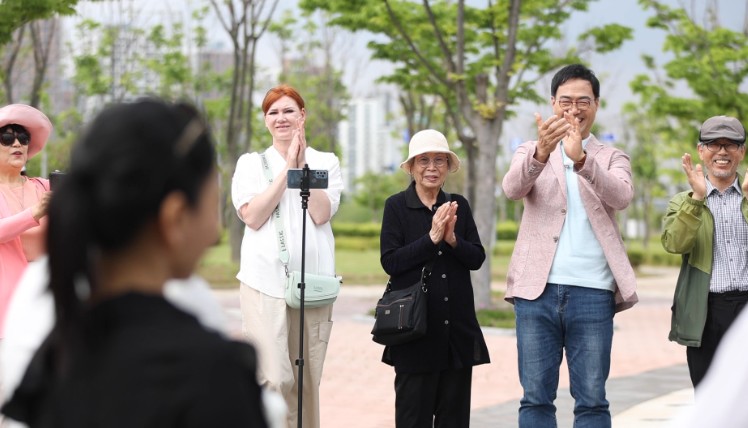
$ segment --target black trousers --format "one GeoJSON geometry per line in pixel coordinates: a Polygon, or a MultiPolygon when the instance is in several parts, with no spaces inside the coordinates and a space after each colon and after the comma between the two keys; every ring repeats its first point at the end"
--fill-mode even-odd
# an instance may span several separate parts
{"type": "Polygon", "coordinates": [[[724,293],[709,293],[707,316],[700,347],[687,347],[687,361],[692,382],[695,388],[701,382],[706,374],[722,338],[737,317],[748,301],[748,292],[740,291],[732,291],[724,293]]]}
{"type": "Polygon", "coordinates": [[[395,381],[396,398],[395,402],[396,428],[468,428],[470,423],[470,414],[472,367],[459,369],[451,369],[434,373],[396,374],[395,381]]]}

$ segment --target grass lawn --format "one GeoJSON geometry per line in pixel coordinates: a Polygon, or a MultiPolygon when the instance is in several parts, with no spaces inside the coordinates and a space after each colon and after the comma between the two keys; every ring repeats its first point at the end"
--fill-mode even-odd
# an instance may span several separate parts
{"type": "MultiPolygon", "coordinates": [[[[383,287],[388,277],[382,270],[379,260],[379,250],[337,250],[336,259],[338,274],[343,276],[344,284],[369,285],[383,287]]],[[[213,288],[233,288],[238,286],[238,280],[234,277],[238,271],[238,264],[231,261],[229,244],[222,243],[209,249],[199,265],[197,273],[207,280],[213,288]]],[[[494,308],[477,310],[479,323],[483,326],[506,328],[514,328],[514,312],[508,304],[503,303],[503,293],[493,292],[492,299],[497,306],[494,308]]],[[[492,261],[492,280],[504,280],[510,256],[493,256],[492,261]]]]}
{"type": "MultiPolygon", "coordinates": [[[[384,285],[388,277],[382,269],[379,260],[380,255],[378,250],[337,250],[336,255],[337,273],[343,277],[344,284],[367,285],[384,285]]],[[[238,263],[231,262],[229,245],[225,242],[212,247],[207,251],[198,268],[198,274],[205,278],[214,288],[229,288],[238,285],[235,275],[238,271],[238,263]]],[[[492,256],[492,280],[505,280],[507,268],[509,262],[509,256],[492,256]]]]}
{"type": "MultiPolygon", "coordinates": [[[[370,285],[384,288],[388,277],[381,268],[378,249],[338,249],[336,253],[337,273],[343,277],[344,284],[357,285],[370,285]]],[[[231,261],[229,246],[225,239],[220,244],[210,248],[198,267],[198,274],[205,278],[214,288],[233,288],[239,286],[235,276],[238,271],[238,264],[231,261]]],[[[502,292],[494,292],[492,296],[492,308],[477,310],[478,320],[482,326],[514,328],[514,314],[511,306],[503,301],[502,292]]],[[[664,252],[659,244],[654,238],[649,248],[640,248],[641,244],[634,242],[627,244],[635,251],[643,253],[643,262],[656,265],[678,265],[679,257],[664,252]]],[[[501,281],[505,280],[511,252],[514,241],[498,241],[496,251],[499,255],[494,254],[491,259],[491,276],[493,281],[501,281]]]]}

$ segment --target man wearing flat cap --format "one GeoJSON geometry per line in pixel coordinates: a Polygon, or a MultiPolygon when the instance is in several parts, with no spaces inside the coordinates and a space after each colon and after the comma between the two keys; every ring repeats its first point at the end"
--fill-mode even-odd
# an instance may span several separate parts
{"type": "Polygon", "coordinates": [[[700,129],[697,150],[702,164],[693,165],[690,153],[683,154],[682,165],[691,189],[676,195],[670,200],[664,220],[664,228],[661,240],[666,251],[682,255],[682,263],[674,298],[669,339],[687,347],[687,361],[692,382],[695,388],[706,374],[716,350],[723,336],[748,301],[748,201],[745,196],[748,191],[748,173],[742,183],[737,170],[745,155],[745,128],[737,118],[716,115],[705,121],[700,129]]]}

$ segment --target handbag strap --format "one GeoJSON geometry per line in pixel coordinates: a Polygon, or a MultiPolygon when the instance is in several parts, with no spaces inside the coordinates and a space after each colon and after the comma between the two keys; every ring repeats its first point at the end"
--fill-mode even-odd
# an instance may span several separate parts
{"type": "MultiPolygon", "coordinates": [[[[423,266],[421,274],[421,283],[423,292],[428,292],[428,288],[427,281],[431,275],[433,266],[435,262],[436,258],[436,254],[423,266]]],[[[446,202],[451,202],[451,196],[449,192],[444,192],[446,202]]],[[[387,291],[391,291],[391,281],[388,280],[387,291]]]]}
{"type": "MultiPolygon", "coordinates": [[[[280,202],[275,208],[272,214],[273,220],[275,225],[276,235],[278,243],[279,253],[279,258],[285,270],[286,277],[290,276],[289,275],[288,263],[290,259],[290,255],[286,243],[286,235],[283,221],[280,210],[280,202]]],[[[273,178],[265,152],[261,152],[260,155],[264,172],[268,182],[272,184],[273,178]]]]}

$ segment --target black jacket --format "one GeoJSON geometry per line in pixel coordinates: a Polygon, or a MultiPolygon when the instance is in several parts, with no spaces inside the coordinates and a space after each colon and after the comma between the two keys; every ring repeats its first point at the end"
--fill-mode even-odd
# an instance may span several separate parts
{"type": "Polygon", "coordinates": [[[458,204],[455,232],[457,244],[455,249],[443,242],[435,246],[428,235],[435,210],[447,200],[443,191],[439,193],[436,206],[430,208],[423,205],[416,193],[413,182],[406,190],[390,197],[385,203],[380,241],[382,267],[391,277],[392,289],[406,288],[419,280],[422,268],[431,258],[436,258],[428,285],[428,327],[426,336],[413,342],[385,348],[382,361],[394,366],[397,373],[415,373],[434,372],[452,368],[463,368],[490,362],[487,348],[475,314],[474,297],[469,270],[477,270],[485,260],[485,253],[467,200],[460,195],[451,194],[451,200],[458,204]]]}
{"type": "Polygon", "coordinates": [[[162,297],[131,293],[98,304],[85,315],[81,326],[85,331],[85,345],[73,347],[75,357],[70,359],[70,369],[61,375],[52,334],[40,347],[29,366],[22,382],[9,402],[4,405],[3,413],[34,428],[170,428],[247,427],[262,428],[266,426],[261,401],[261,390],[256,379],[256,353],[249,344],[230,341],[204,329],[194,317],[174,307],[162,297]]]}

